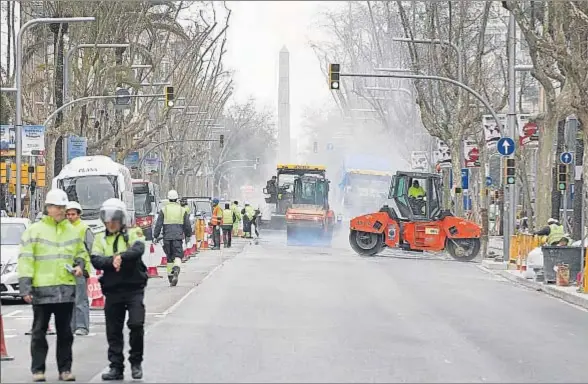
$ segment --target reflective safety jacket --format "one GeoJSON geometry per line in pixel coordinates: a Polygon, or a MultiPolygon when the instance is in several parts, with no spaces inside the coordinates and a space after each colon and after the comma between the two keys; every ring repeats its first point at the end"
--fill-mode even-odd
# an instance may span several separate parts
{"type": "Polygon", "coordinates": [[[190,238],[192,230],[190,224],[189,216],[184,208],[178,202],[168,202],[162,209],[159,214],[156,222],[153,235],[157,238],[163,230],[163,240],[181,240],[185,237],[190,238]]]}
{"type": "Polygon", "coordinates": [[[130,228],[117,233],[111,233],[103,232],[96,235],[91,254],[91,260],[92,264],[95,268],[103,271],[100,281],[103,294],[112,294],[129,292],[142,291],[147,284],[148,276],[146,267],[142,260],[142,256],[145,250],[144,236],[141,228],[130,228]],[[120,254],[122,258],[121,269],[117,272],[113,266],[113,255],[120,254]]]}
{"type": "MultiPolygon", "coordinates": [[[[87,224],[80,219],[76,220],[78,221],[72,223],[74,228],[79,231],[79,235],[82,240],[89,255],[92,249],[93,239],[94,241],[94,236],[91,230],[87,224]]],[[[91,272],[91,264],[89,256],[85,261],[85,265],[84,274],[86,278],[90,276],[91,272]]]]}
{"type": "Polygon", "coordinates": [[[251,205],[246,205],[248,206],[245,206],[242,212],[244,212],[244,216],[247,217],[248,220],[252,220],[252,219],[255,214],[255,210],[254,209],[251,205]]]}
{"type": "Polygon", "coordinates": [[[550,226],[549,224],[550,231],[548,235],[547,242],[547,243],[551,245],[551,244],[559,242],[564,236],[565,234],[564,227],[561,225],[555,224],[551,224],[550,226]]]}
{"type": "Polygon", "coordinates": [[[229,208],[230,209],[225,209],[223,210],[222,221],[223,225],[230,225],[232,226],[236,218],[235,211],[229,208]]]}
{"type": "Polygon", "coordinates": [[[216,205],[213,209],[211,220],[211,225],[215,226],[218,225],[222,225],[223,223],[223,212],[222,208],[218,205],[216,205]]]}
{"type": "Polygon", "coordinates": [[[46,215],[39,221],[31,225],[22,235],[18,260],[19,289],[22,296],[32,295],[34,304],[44,304],[74,302],[76,281],[74,275],[66,269],[65,265],[78,266],[85,270],[85,262],[88,258],[88,254],[78,230],[77,231],[66,218],[58,223],[51,217],[46,215]]]}
{"type": "Polygon", "coordinates": [[[242,217],[241,218],[241,213],[239,209],[238,205],[237,205],[233,203],[231,206],[231,208],[235,214],[235,217],[236,219],[234,223],[235,224],[241,221],[242,217]]]}
{"type": "Polygon", "coordinates": [[[408,196],[414,198],[423,197],[425,196],[425,192],[423,188],[421,186],[417,187],[411,186],[408,191],[408,196]]]}

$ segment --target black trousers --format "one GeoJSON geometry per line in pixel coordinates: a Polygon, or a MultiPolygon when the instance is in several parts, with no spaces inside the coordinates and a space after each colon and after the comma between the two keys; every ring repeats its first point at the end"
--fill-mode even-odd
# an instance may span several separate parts
{"type": "Polygon", "coordinates": [[[213,243],[215,248],[220,248],[221,238],[220,229],[220,225],[218,229],[217,230],[217,226],[213,226],[212,235],[213,233],[213,243]]]}
{"type": "Polygon", "coordinates": [[[233,226],[232,224],[230,225],[224,225],[222,226],[223,232],[223,242],[225,246],[229,246],[230,248],[232,241],[232,232],[233,226]]]}
{"type": "Polygon", "coordinates": [[[110,363],[110,367],[124,372],[124,357],[123,353],[124,343],[123,329],[127,310],[129,315],[127,325],[130,331],[129,342],[130,346],[129,355],[129,362],[133,365],[141,364],[143,360],[144,346],[144,325],[145,319],[144,292],[138,293],[129,292],[125,293],[106,295],[104,308],[106,324],[106,333],[108,345],[108,359],[110,363]]]}
{"type": "Polygon", "coordinates": [[[31,373],[45,372],[46,366],[45,364],[48,351],[48,344],[46,338],[46,334],[52,314],[55,316],[55,323],[57,339],[56,344],[56,357],[59,373],[71,371],[72,361],[72,351],[73,337],[71,325],[74,303],[66,303],[44,304],[33,305],[33,321],[30,350],[32,359],[31,368],[31,373]]]}
{"type": "Polygon", "coordinates": [[[176,257],[183,258],[183,240],[163,240],[163,250],[166,255],[168,263],[173,263],[176,257]]]}

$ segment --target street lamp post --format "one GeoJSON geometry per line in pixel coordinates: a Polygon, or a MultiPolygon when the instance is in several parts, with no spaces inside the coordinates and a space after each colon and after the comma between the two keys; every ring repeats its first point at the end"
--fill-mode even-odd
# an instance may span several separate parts
{"type": "MultiPolygon", "coordinates": [[[[22,164],[22,66],[23,54],[22,39],[24,32],[34,25],[42,24],[59,23],[84,22],[95,21],[95,17],[71,17],[69,18],[39,18],[30,20],[20,27],[16,37],[15,46],[16,53],[15,58],[15,86],[16,90],[15,111],[15,142],[16,156],[15,160],[17,172],[20,172],[22,164]]],[[[22,214],[21,209],[22,198],[21,193],[21,177],[16,177],[16,217],[21,217],[22,214]]]]}
{"type": "Polygon", "coordinates": [[[126,43],[122,43],[114,44],[116,43],[94,44],[85,43],[83,44],[79,44],[73,47],[68,50],[65,57],[64,68],[64,79],[63,90],[64,100],[68,102],[69,96],[70,67],[71,62],[71,58],[74,52],[80,49],[87,48],[126,48],[130,45],[126,43]]]}

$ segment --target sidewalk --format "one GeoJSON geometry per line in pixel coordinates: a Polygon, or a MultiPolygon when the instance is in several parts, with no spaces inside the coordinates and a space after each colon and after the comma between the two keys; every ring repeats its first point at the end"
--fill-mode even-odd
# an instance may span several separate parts
{"type": "Polygon", "coordinates": [[[588,293],[580,293],[577,286],[570,286],[564,287],[553,284],[546,284],[542,282],[536,281],[532,278],[526,278],[523,272],[516,270],[507,270],[506,267],[507,267],[506,263],[485,260],[480,267],[481,268],[490,273],[498,274],[508,280],[529,288],[546,293],[547,294],[583,308],[588,309],[588,293]]]}

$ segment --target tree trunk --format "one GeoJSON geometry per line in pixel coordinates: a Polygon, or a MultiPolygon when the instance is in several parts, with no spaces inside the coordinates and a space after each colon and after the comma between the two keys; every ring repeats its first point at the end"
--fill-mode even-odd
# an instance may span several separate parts
{"type": "MultiPolygon", "coordinates": [[[[54,38],[55,66],[54,85],[54,94],[55,108],[58,109],[63,105],[63,92],[64,46],[64,36],[67,32],[68,28],[67,22],[62,24],[54,23],[50,25],[50,29],[53,34],[54,38]]],[[[47,168],[51,168],[51,164],[55,165],[53,170],[48,169],[46,174],[58,174],[67,160],[63,158],[63,137],[60,136],[55,143],[54,159],[53,163],[47,162],[47,168]]],[[[54,131],[58,132],[63,120],[63,113],[59,112],[56,117],[54,124],[54,131]]]]}
{"type": "MultiPolygon", "coordinates": [[[[487,253],[489,237],[489,217],[488,212],[489,206],[488,191],[489,189],[486,185],[486,167],[482,165],[479,170],[481,182],[481,186],[479,195],[480,201],[480,217],[482,230],[481,231],[481,258],[487,258],[487,253]]],[[[483,164],[487,164],[489,159],[488,153],[488,149],[483,140],[480,146],[479,144],[480,152],[480,162],[483,164]]]]}
{"type": "Polygon", "coordinates": [[[553,105],[548,104],[547,113],[543,122],[539,126],[539,149],[537,157],[537,164],[544,165],[537,168],[536,192],[536,222],[538,226],[543,226],[550,217],[552,201],[551,202],[553,176],[552,172],[554,163],[554,155],[553,146],[556,136],[557,117],[553,105]]]}
{"type": "Polygon", "coordinates": [[[46,161],[46,185],[50,190],[51,186],[51,182],[55,175],[54,171],[54,167],[51,167],[50,164],[54,164],[56,152],[56,145],[58,138],[57,134],[49,132],[47,132],[45,136],[46,144],[45,163],[46,161]]]}

